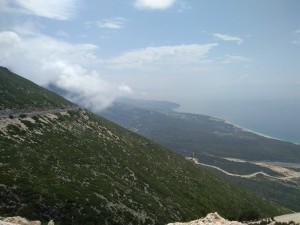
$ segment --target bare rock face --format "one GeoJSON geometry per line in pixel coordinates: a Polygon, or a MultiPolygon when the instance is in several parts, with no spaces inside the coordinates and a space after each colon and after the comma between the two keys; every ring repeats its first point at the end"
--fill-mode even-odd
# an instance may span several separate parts
{"type": "Polygon", "coordinates": [[[229,221],[223,218],[216,212],[215,213],[211,213],[209,214],[204,218],[203,218],[189,222],[183,223],[178,222],[166,224],[169,225],[245,225],[245,224],[235,221],[229,221]]]}
{"type": "Polygon", "coordinates": [[[5,222],[7,222],[20,225],[41,225],[41,222],[39,221],[29,221],[25,218],[19,217],[21,216],[17,216],[15,217],[8,217],[3,220],[5,222]]]}
{"type": "MultiPolygon", "coordinates": [[[[11,217],[1,218],[0,216],[0,225],[41,225],[41,222],[39,221],[30,221],[25,218],[18,216],[14,216],[16,217],[11,217]]],[[[54,223],[52,219],[51,221],[49,221],[48,225],[54,225],[54,223]]]]}

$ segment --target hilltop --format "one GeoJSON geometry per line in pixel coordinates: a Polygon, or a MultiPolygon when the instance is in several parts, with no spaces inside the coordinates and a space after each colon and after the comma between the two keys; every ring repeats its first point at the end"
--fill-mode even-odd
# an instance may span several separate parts
{"type": "Polygon", "coordinates": [[[16,215],[24,216],[32,220],[39,219],[43,221],[54,219],[56,224],[163,224],[173,221],[185,221],[199,218],[210,212],[217,211],[224,217],[234,219],[240,218],[249,211],[259,212],[261,216],[272,216],[282,214],[287,211],[272,203],[246,191],[231,183],[223,180],[202,169],[198,168],[195,164],[157,144],[86,110],[81,109],[63,98],[42,88],[4,68],[0,68],[1,92],[1,107],[5,109],[0,120],[0,215],[5,217],[16,215]],[[14,115],[10,114],[10,110],[14,110],[14,115]]]}

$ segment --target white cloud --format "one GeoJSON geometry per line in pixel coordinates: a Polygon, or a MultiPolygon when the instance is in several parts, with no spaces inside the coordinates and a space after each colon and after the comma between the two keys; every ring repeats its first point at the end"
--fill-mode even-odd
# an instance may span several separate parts
{"type": "Polygon", "coordinates": [[[123,54],[117,57],[111,59],[106,62],[114,68],[128,68],[145,70],[152,69],[162,69],[162,67],[171,67],[167,69],[171,69],[176,67],[194,64],[195,65],[199,65],[206,60],[206,55],[211,49],[218,44],[212,43],[210,44],[202,44],[204,45],[197,44],[183,45],[171,46],[149,47],[141,49],[134,50],[123,54]]]}
{"type": "Polygon", "coordinates": [[[97,26],[101,28],[115,29],[119,29],[123,27],[125,22],[128,21],[125,18],[121,17],[116,17],[116,18],[101,20],[103,21],[96,22],[97,26]]]}
{"type": "Polygon", "coordinates": [[[215,33],[214,36],[215,37],[221,40],[226,41],[230,41],[237,42],[237,44],[240,44],[238,45],[242,44],[244,40],[242,38],[235,36],[233,36],[225,34],[215,33]]]}
{"type": "Polygon", "coordinates": [[[248,58],[243,56],[237,55],[226,55],[225,59],[221,62],[223,63],[226,64],[235,63],[248,62],[251,60],[248,58]]]}
{"type": "Polygon", "coordinates": [[[123,91],[128,93],[132,93],[133,92],[132,89],[127,85],[123,84],[119,86],[118,85],[118,89],[121,91],[123,91]]]}
{"type": "Polygon", "coordinates": [[[120,85],[112,84],[103,80],[97,72],[88,70],[88,63],[94,62],[97,63],[102,61],[93,54],[97,46],[90,44],[71,44],[39,34],[32,35],[21,35],[15,32],[10,31],[0,32],[0,48],[2,52],[0,55],[0,65],[5,66],[17,73],[41,85],[45,85],[53,84],[74,94],[69,96],[71,100],[79,102],[86,107],[91,107],[96,110],[100,110],[108,106],[115,98],[132,92],[131,88],[123,84],[120,85]]]}
{"type": "Polygon", "coordinates": [[[134,4],[135,7],[139,9],[143,9],[158,10],[163,10],[172,7],[176,1],[177,0],[136,0],[134,4]]]}
{"type": "Polygon", "coordinates": [[[0,11],[14,12],[21,13],[43,17],[58,20],[68,20],[72,18],[76,10],[77,4],[77,0],[42,0],[44,1],[38,0],[0,0],[0,11]]]}

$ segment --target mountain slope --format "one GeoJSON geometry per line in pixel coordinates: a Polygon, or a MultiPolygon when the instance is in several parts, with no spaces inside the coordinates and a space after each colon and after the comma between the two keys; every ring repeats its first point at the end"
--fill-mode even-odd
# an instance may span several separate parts
{"type": "Polygon", "coordinates": [[[51,92],[33,83],[28,80],[21,77],[11,72],[6,68],[0,66],[0,110],[19,108],[17,109],[28,108],[35,108],[33,107],[42,108],[49,108],[69,106],[74,105],[62,97],[51,92]]]}
{"type": "Polygon", "coordinates": [[[166,111],[157,109],[156,105],[152,108],[143,106],[147,103],[140,104],[141,100],[137,102],[128,100],[124,102],[119,102],[100,113],[102,116],[144,136],[152,139],[177,152],[184,154],[187,152],[202,153],[208,153],[216,156],[227,157],[249,160],[267,160],[300,163],[300,145],[274,139],[264,137],[255,133],[247,131],[225,121],[204,115],[185,113],[181,113],[170,110],[166,111]]]}
{"type": "Polygon", "coordinates": [[[198,218],[212,211],[217,211],[225,217],[235,219],[252,210],[257,210],[263,215],[277,215],[286,212],[282,208],[245,191],[234,185],[218,178],[204,170],[200,170],[192,163],[183,158],[144,138],[89,112],[73,106],[67,109],[56,110],[58,106],[64,106],[71,103],[53,94],[47,98],[49,92],[39,89],[41,94],[40,103],[34,105],[34,109],[26,102],[18,102],[20,92],[15,91],[14,84],[18,84],[18,88],[22,90],[22,98],[34,103],[30,90],[37,88],[34,84],[17,76],[4,68],[0,68],[2,99],[1,104],[6,109],[14,108],[14,117],[3,112],[0,123],[0,215],[5,216],[20,215],[30,219],[55,220],[57,224],[163,224],[173,221],[184,221],[198,218]],[[12,102],[6,101],[6,97],[16,100],[12,102]],[[17,117],[19,108],[22,113],[17,117]],[[6,77],[9,77],[10,82],[6,82],[6,77]]]}
{"type": "Polygon", "coordinates": [[[160,102],[141,100],[129,100],[125,99],[115,104],[101,113],[101,115],[125,127],[157,142],[182,155],[194,158],[201,166],[206,168],[217,175],[227,178],[246,188],[282,205],[294,211],[300,211],[300,146],[295,144],[265,137],[243,129],[236,126],[225,121],[204,115],[175,112],[171,106],[177,106],[169,103],[164,106],[164,102],[160,102]]]}

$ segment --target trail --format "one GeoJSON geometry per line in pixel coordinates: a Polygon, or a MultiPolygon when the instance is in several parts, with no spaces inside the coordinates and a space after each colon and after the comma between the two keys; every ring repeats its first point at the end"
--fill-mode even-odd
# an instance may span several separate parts
{"type": "MultiPolygon", "coordinates": [[[[272,176],[262,171],[249,174],[245,175],[236,174],[230,173],[218,167],[214,166],[208,164],[200,163],[197,158],[190,157],[186,157],[186,159],[191,160],[195,163],[195,164],[200,165],[207,167],[213,168],[220,171],[225,174],[231,176],[245,178],[252,178],[258,176],[256,175],[261,175],[274,179],[281,180],[291,180],[291,179],[300,177],[300,173],[295,174],[294,176],[290,176],[278,177],[272,176]]],[[[299,185],[296,182],[297,186],[299,185]]]]}

